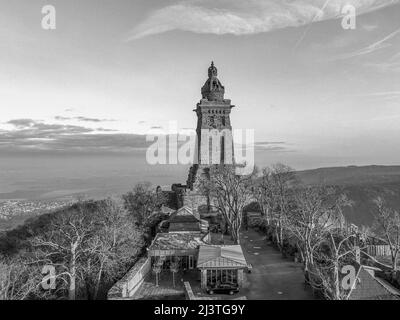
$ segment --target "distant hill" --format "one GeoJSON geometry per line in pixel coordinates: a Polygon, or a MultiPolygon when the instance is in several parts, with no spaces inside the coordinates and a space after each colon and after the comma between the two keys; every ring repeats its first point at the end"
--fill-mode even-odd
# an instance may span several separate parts
{"type": "Polygon", "coordinates": [[[305,184],[319,184],[323,183],[331,185],[353,185],[381,183],[396,183],[400,182],[400,166],[378,166],[374,165],[372,166],[356,166],[340,167],[322,168],[303,171],[298,171],[297,174],[305,184]]]}
{"type": "Polygon", "coordinates": [[[71,205],[76,201],[61,199],[36,201],[14,200],[2,201],[0,197],[0,231],[6,230],[10,230],[18,226],[23,224],[27,219],[49,213],[71,205]]]}
{"type": "MultiPolygon", "coordinates": [[[[373,215],[375,207],[372,200],[379,196],[383,196],[391,206],[400,210],[400,166],[351,166],[347,167],[340,167],[322,168],[296,172],[297,176],[307,185],[318,185],[322,184],[335,186],[339,193],[344,193],[355,202],[354,206],[345,211],[346,216],[349,221],[358,225],[371,225],[373,221],[373,215]]],[[[9,230],[23,224],[26,219],[50,212],[57,209],[56,207],[62,206],[58,202],[68,201],[63,197],[60,199],[29,201],[25,200],[17,201],[14,205],[15,209],[1,200],[2,198],[0,194],[0,232],[3,230],[9,230]],[[1,218],[5,213],[9,214],[12,213],[12,219],[1,218]]],[[[6,198],[10,198],[11,194],[7,194],[6,198]]],[[[13,198],[17,194],[12,194],[13,198]]]]}
{"type": "Polygon", "coordinates": [[[321,184],[335,186],[340,193],[345,193],[354,203],[353,207],[345,211],[346,218],[351,222],[356,224],[369,226],[372,224],[375,207],[372,201],[378,196],[382,196],[388,201],[389,205],[400,210],[400,166],[350,166],[348,167],[342,167],[322,168],[297,172],[297,176],[307,185],[317,185],[321,184]]]}

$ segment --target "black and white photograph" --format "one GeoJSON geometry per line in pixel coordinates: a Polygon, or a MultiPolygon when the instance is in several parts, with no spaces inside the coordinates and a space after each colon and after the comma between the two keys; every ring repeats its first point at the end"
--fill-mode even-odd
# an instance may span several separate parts
{"type": "MultiPolygon", "coordinates": [[[[163,319],[226,316],[239,318],[259,312],[250,300],[274,301],[373,300],[400,301],[400,0],[0,0],[0,301],[100,301],[104,303],[154,301],[141,315],[163,319]]],[[[257,306],[266,309],[269,301],[257,306]]]]}

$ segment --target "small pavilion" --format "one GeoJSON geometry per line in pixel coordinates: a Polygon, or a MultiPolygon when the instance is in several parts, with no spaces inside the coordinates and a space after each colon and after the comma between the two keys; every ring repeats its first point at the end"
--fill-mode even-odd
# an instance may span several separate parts
{"type": "Polygon", "coordinates": [[[240,245],[229,245],[225,246],[209,245],[202,245],[201,244],[197,263],[197,267],[201,272],[201,287],[204,289],[218,283],[227,283],[238,284],[240,288],[243,283],[243,270],[249,268],[240,245]]]}
{"type": "Polygon", "coordinates": [[[156,237],[148,249],[148,253],[152,260],[152,265],[161,261],[163,262],[163,268],[168,269],[171,262],[179,258],[180,265],[180,269],[195,269],[197,258],[200,245],[206,244],[208,240],[207,235],[199,233],[158,233],[156,237]]]}

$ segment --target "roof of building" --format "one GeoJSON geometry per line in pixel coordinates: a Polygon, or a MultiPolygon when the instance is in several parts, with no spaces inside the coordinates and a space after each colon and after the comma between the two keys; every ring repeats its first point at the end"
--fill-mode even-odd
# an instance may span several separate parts
{"type": "Polygon", "coordinates": [[[197,264],[197,268],[247,268],[247,263],[240,245],[219,246],[215,245],[202,245],[200,247],[199,256],[197,264]]]}
{"type": "Polygon", "coordinates": [[[198,249],[199,246],[205,244],[203,241],[204,235],[199,233],[158,233],[149,248],[150,251],[157,250],[187,250],[198,249]]]}
{"type": "Polygon", "coordinates": [[[377,268],[372,268],[368,266],[358,265],[358,269],[356,277],[356,282],[354,286],[350,291],[347,297],[352,300],[396,300],[400,298],[400,292],[392,286],[385,280],[375,276],[375,272],[377,268]]]}
{"type": "Polygon", "coordinates": [[[390,283],[383,279],[379,277],[375,277],[375,280],[382,286],[391,294],[400,298],[400,291],[393,287],[390,283]]]}
{"type": "Polygon", "coordinates": [[[178,223],[174,222],[169,224],[169,232],[201,232],[200,223],[198,222],[186,222],[178,223]]]}
{"type": "Polygon", "coordinates": [[[186,206],[185,206],[170,215],[169,222],[172,223],[186,223],[193,222],[195,223],[200,221],[200,217],[198,213],[193,212],[193,211],[190,207],[186,206]]]}

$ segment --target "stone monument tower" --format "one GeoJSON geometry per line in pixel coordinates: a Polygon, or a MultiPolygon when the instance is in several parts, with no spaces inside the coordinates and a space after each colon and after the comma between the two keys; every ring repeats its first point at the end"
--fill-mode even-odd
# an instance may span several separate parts
{"type": "Polygon", "coordinates": [[[234,160],[232,136],[232,129],[230,117],[231,110],[234,106],[231,104],[231,100],[223,98],[226,90],[218,78],[218,71],[213,62],[208,70],[208,78],[201,90],[202,98],[195,110],[198,119],[196,132],[197,136],[196,158],[193,165],[190,169],[187,184],[188,191],[184,203],[192,206],[195,211],[195,205],[202,205],[195,202],[194,198],[201,199],[196,186],[199,175],[206,174],[209,168],[213,164],[233,164],[234,160]],[[212,134],[216,135],[216,140],[212,140],[212,134]],[[187,203],[190,199],[192,203],[187,203]]]}

